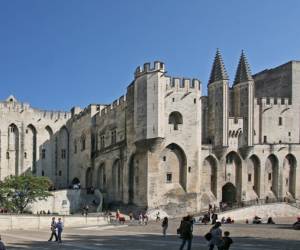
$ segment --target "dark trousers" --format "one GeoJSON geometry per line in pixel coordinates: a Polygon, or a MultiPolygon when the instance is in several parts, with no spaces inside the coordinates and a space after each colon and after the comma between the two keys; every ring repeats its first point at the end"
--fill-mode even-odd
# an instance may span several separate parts
{"type": "Polygon", "coordinates": [[[62,230],[58,230],[58,241],[61,242],[62,241],[61,238],[62,230]]]}
{"type": "Polygon", "coordinates": [[[58,239],[57,235],[55,230],[53,230],[52,229],[51,234],[49,241],[52,241],[54,235],[55,238],[55,241],[59,240],[58,239]]]}
{"type": "MultiPolygon", "coordinates": [[[[223,250],[224,249],[223,246],[219,246],[219,247],[216,246],[218,250],[223,250]]],[[[215,245],[210,245],[209,248],[209,250],[213,250],[215,245]]]]}
{"type": "Polygon", "coordinates": [[[179,250],[183,250],[184,247],[187,241],[187,250],[191,250],[192,239],[182,239],[182,242],[179,250]]]}

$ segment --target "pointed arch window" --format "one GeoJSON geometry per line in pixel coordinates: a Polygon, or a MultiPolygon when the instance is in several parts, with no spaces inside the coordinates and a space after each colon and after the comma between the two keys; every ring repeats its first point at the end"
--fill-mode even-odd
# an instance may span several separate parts
{"type": "Polygon", "coordinates": [[[176,111],[172,112],[169,116],[169,124],[172,124],[173,125],[173,129],[176,130],[178,130],[179,125],[183,124],[183,119],[181,113],[177,112],[179,111],[176,111]]]}

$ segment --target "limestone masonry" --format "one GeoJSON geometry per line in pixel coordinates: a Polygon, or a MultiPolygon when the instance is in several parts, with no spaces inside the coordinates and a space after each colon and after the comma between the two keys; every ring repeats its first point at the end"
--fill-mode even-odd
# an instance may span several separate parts
{"type": "Polygon", "coordinates": [[[94,186],[104,193],[106,203],[133,204],[140,207],[195,212],[207,207],[208,203],[217,204],[222,200],[228,204],[256,199],[300,198],[300,172],[296,162],[300,160],[300,61],[292,61],[277,67],[252,75],[244,53],[242,52],[233,84],[229,86],[229,79],[219,51],[217,51],[213,64],[208,86],[208,96],[201,96],[201,83],[198,79],[178,78],[167,76],[164,63],[155,61],[153,65],[147,63],[136,69],[132,83],[127,88],[127,93],[109,105],[99,104],[91,104],[83,110],[77,107],[72,108],[70,112],[52,112],[35,109],[24,103],[20,103],[12,96],[0,103],[0,181],[9,175],[18,175],[28,171],[40,176],[48,176],[55,184],[56,188],[65,188],[79,182],[83,188],[94,186]]]}

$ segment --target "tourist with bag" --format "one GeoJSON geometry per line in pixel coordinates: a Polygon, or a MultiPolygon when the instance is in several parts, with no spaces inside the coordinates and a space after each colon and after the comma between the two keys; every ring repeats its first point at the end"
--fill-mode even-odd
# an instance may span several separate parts
{"type": "Polygon", "coordinates": [[[222,231],[220,228],[221,224],[220,222],[216,222],[214,226],[211,228],[210,232],[210,236],[208,236],[209,234],[206,234],[207,238],[211,237],[210,238],[208,246],[209,246],[209,250],[213,250],[215,246],[216,246],[218,250],[223,250],[223,246],[222,231]]]}
{"type": "Polygon", "coordinates": [[[191,216],[187,215],[189,216],[184,217],[182,221],[181,222],[180,228],[176,231],[178,232],[179,230],[180,234],[180,237],[182,240],[181,246],[180,246],[179,250],[183,250],[184,247],[187,241],[187,250],[191,250],[192,241],[193,235],[192,236],[193,227],[192,220],[191,216]]]}

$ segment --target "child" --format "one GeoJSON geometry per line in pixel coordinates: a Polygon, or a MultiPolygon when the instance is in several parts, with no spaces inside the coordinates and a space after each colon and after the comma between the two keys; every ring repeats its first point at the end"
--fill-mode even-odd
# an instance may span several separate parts
{"type": "Polygon", "coordinates": [[[223,250],[229,250],[230,246],[233,242],[233,240],[229,237],[230,233],[231,232],[226,231],[224,232],[223,243],[223,250]]]}

